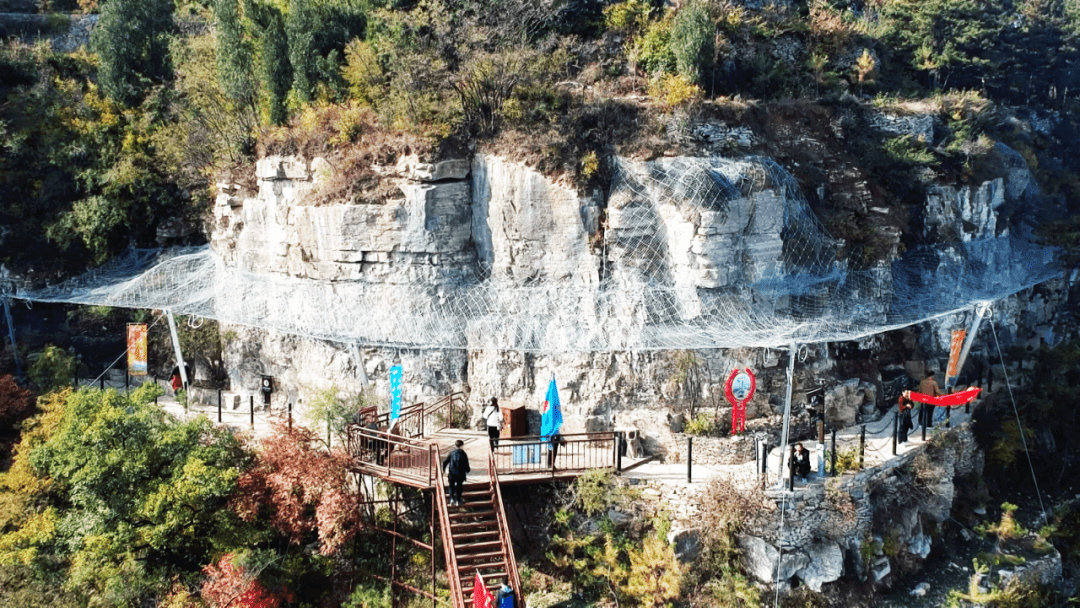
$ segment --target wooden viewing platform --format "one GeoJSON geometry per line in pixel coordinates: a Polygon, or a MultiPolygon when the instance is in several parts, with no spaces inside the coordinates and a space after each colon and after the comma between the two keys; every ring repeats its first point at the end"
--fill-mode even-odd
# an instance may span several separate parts
{"type": "Polygon", "coordinates": [[[352,458],[351,468],[353,472],[421,489],[433,488],[436,480],[436,468],[460,439],[471,463],[470,481],[487,482],[486,462],[490,451],[501,484],[526,484],[571,480],[592,469],[628,470],[644,463],[647,459],[625,457],[625,438],[615,431],[569,434],[562,434],[553,462],[550,457],[551,443],[538,436],[502,437],[495,448],[491,450],[486,432],[452,428],[451,423],[467,410],[461,393],[456,393],[436,400],[433,404],[419,403],[402,408],[397,421],[392,424],[388,413],[376,413],[372,407],[360,412],[361,423],[347,426],[347,450],[352,458]]]}
{"type": "MultiPolygon", "coordinates": [[[[572,480],[592,469],[627,470],[649,461],[624,457],[626,439],[621,433],[613,431],[561,435],[557,444],[537,436],[501,438],[493,449],[485,432],[452,428],[455,420],[467,419],[463,395],[459,393],[437,399],[433,404],[419,403],[402,408],[396,421],[370,407],[360,412],[359,423],[347,425],[347,450],[352,459],[349,468],[353,473],[374,477],[397,485],[431,491],[432,536],[436,519],[440,527],[453,608],[471,608],[472,598],[467,589],[475,572],[481,572],[489,589],[498,588],[497,581],[505,577],[514,591],[519,606],[523,606],[522,593],[500,489],[501,485],[546,483],[572,480]],[[465,506],[449,506],[441,461],[460,439],[470,461],[465,506]]],[[[433,569],[431,593],[392,579],[391,584],[436,601],[433,569]]],[[[413,543],[434,553],[434,544],[413,543]]]]}

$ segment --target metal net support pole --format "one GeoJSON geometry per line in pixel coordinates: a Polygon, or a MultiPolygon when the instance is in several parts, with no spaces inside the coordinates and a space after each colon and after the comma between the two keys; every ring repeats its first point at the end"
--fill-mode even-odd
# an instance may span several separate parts
{"type": "Polygon", "coordinates": [[[783,482],[783,459],[784,450],[788,443],[789,439],[791,406],[793,383],[794,364],[797,353],[797,345],[793,341],[790,346],[789,355],[789,363],[787,373],[787,382],[784,415],[783,422],[781,442],[781,456],[778,463],[777,475],[778,479],[778,485],[782,488],[783,482]]]}

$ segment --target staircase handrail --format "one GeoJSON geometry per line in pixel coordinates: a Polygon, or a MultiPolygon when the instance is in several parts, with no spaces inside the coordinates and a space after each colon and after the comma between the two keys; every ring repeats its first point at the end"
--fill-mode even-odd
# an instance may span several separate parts
{"type": "Polygon", "coordinates": [[[489,452],[488,467],[489,478],[494,494],[493,498],[497,506],[495,510],[499,523],[502,549],[507,566],[507,575],[514,594],[516,606],[524,606],[524,599],[522,595],[521,584],[511,539],[508,521],[505,511],[498,475],[494,452],[489,452]]]}
{"type": "MultiPolygon", "coordinates": [[[[423,421],[425,406],[425,402],[418,402],[400,408],[398,419],[397,428],[407,431],[412,431],[401,435],[411,438],[424,437],[423,421]],[[419,428],[412,429],[410,425],[415,417],[418,421],[413,425],[419,428]]],[[[380,429],[387,429],[391,423],[390,411],[378,413],[373,420],[380,429]]]]}
{"type": "Polygon", "coordinates": [[[465,408],[465,400],[463,392],[454,392],[439,398],[429,406],[424,413],[425,421],[424,425],[429,433],[434,433],[447,428],[454,428],[454,413],[460,408],[465,408]],[[442,413],[442,420],[438,417],[442,413]]]}
{"type": "MultiPolygon", "coordinates": [[[[425,402],[417,402],[400,408],[398,417],[397,427],[402,436],[410,438],[424,437],[447,428],[453,428],[453,420],[455,411],[459,408],[465,408],[464,392],[455,392],[441,397],[430,405],[425,402]],[[447,410],[441,421],[437,416],[447,410]]],[[[385,429],[390,426],[390,411],[374,414],[373,420],[380,429],[385,429]]]]}
{"type": "Polygon", "coordinates": [[[455,608],[464,608],[464,595],[459,576],[459,572],[450,524],[448,506],[446,496],[446,487],[441,464],[441,455],[438,444],[431,444],[430,451],[434,473],[434,495],[437,501],[437,510],[439,514],[441,534],[452,603],[455,608]]]}

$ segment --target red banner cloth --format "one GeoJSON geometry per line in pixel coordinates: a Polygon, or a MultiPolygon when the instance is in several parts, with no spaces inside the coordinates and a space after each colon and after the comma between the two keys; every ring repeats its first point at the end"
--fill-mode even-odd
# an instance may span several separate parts
{"type": "Polygon", "coordinates": [[[962,391],[936,397],[912,391],[907,392],[909,400],[941,407],[957,407],[968,403],[978,396],[982,388],[973,387],[962,391]]]}
{"type": "Polygon", "coordinates": [[[477,570],[474,581],[473,600],[473,608],[494,608],[494,595],[485,587],[484,582],[479,570],[477,570]]]}

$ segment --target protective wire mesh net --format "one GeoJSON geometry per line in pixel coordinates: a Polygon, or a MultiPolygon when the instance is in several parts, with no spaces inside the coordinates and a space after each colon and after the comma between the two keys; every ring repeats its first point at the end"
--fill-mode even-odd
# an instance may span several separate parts
{"type": "Polygon", "coordinates": [[[971,238],[959,233],[950,242],[908,251],[891,263],[853,271],[837,256],[841,244],[828,235],[809,208],[793,177],[768,158],[663,159],[648,163],[618,161],[602,233],[576,255],[553,253],[543,268],[493,267],[483,260],[443,280],[395,278],[325,281],[246,271],[225,263],[209,248],[162,251],[134,250],[97,270],[62,284],[14,295],[27,300],[156,309],[348,344],[418,348],[465,348],[552,352],[760,347],[848,340],[914,324],[1008,296],[1061,274],[1052,250],[1007,234],[971,238]]]}

